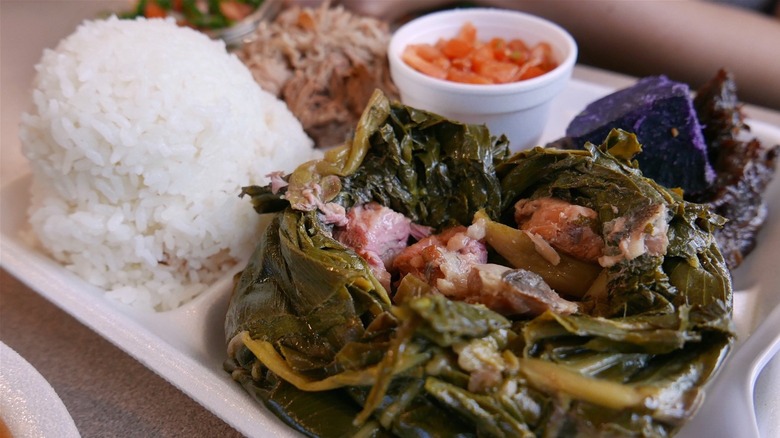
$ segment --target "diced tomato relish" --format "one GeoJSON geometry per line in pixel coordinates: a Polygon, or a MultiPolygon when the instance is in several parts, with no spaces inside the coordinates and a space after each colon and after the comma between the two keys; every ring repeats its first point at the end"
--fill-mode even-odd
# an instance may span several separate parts
{"type": "Polygon", "coordinates": [[[402,54],[402,59],[413,68],[429,76],[456,82],[478,84],[497,84],[514,82],[539,76],[554,69],[558,64],[553,58],[550,43],[542,42],[530,47],[523,41],[519,39],[506,40],[502,38],[493,38],[485,42],[478,40],[476,29],[471,22],[466,22],[453,39],[440,39],[434,44],[425,43],[408,45],[402,54]]]}

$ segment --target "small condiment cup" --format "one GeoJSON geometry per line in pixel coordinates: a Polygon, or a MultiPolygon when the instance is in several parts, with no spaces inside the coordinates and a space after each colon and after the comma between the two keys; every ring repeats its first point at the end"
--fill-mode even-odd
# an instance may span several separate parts
{"type": "Polygon", "coordinates": [[[486,124],[493,135],[505,134],[509,138],[511,151],[520,151],[537,145],[549,116],[551,103],[565,87],[570,79],[578,51],[576,42],[568,32],[553,22],[523,12],[489,8],[460,8],[427,14],[408,22],[397,29],[391,40],[388,51],[391,76],[399,90],[401,101],[406,105],[435,113],[454,120],[469,123],[486,124]],[[477,28],[477,39],[483,42],[495,37],[507,40],[520,39],[531,46],[541,42],[549,43],[558,66],[549,72],[533,78],[510,83],[481,85],[459,83],[428,76],[414,69],[400,58],[407,45],[423,43],[435,44],[440,38],[449,39],[455,37],[465,22],[470,22],[477,28]]]}

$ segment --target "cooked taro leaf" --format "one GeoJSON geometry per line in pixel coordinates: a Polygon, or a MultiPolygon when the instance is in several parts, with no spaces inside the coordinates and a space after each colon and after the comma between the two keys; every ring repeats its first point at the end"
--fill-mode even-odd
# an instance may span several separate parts
{"type": "Polygon", "coordinates": [[[633,158],[642,148],[632,134],[614,130],[603,143],[575,152],[539,148],[508,157],[504,140],[491,138],[484,128],[459,124],[390,102],[376,94],[351,142],[319,162],[308,163],[286,178],[290,185],[275,194],[269,187],[247,188],[258,211],[277,211],[249,264],[237,278],[225,323],[229,357],[224,368],[278,417],[305,435],[328,437],[359,436],[446,437],[507,436],[670,436],[694,413],[703,396],[701,388],[723,360],[732,339],[730,276],[712,235],[722,218],[643,177],[633,158]],[[644,255],[606,267],[584,296],[579,313],[565,316],[548,311],[532,319],[509,319],[482,306],[447,299],[416,277],[407,276],[396,285],[394,304],[359,255],[334,240],[319,208],[328,203],[344,207],[375,200],[436,229],[452,223],[469,224],[476,212],[507,225],[516,199],[553,196],[595,209],[602,223],[653,204],[666,206],[669,247],[665,255],[644,255]],[[327,184],[319,193],[319,207],[309,208],[301,194],[313,182],[327,184]],[[448,186],[455,175],[469,182],[448,186]]]}
{"type": "Polygon", "coordinates": [[[721,229],[715,230],[715,235],[730,268],[735,268],[740,265],[744,257],[752,251],[756,243],[756,236],[766,219],[768,210],[763,194],[775,173],[777,158],[780,153],[780,145],[763,145],[756,139],[745,138],[750,128],[745,123],[741,104],[738,99],[736,85],[731,74],[721,69],[717,75],[697,90],[694,105],[704,128],[704,136],[709,146],[709,159],[718,174],[715,182],[706,192],[691,198],[696,202],[708,203],[716,213],[730,219],[721,229]]]}
{"type": "Polygon", "coordinates": [[[303,165],[287,177],[289,185],[275,194],[267,187],[252,186],[244,188],[244,194],[249,194],[257,211],[261,213],[277,211],[289,205],[296,207],[308,202],[301,193],[315,184],[323,186],[321,198],[322,202],[334,202],[346,208],[370,201],[376,201],[406,215],[415,222],[437,228],[458,223],[467,225],[471,223],[473,213],[482,208],[495,215],[499,207],[499,183],[493,167],[508,156],[508,142],[505,137],[493,139],[485,126],[457,123],[427,112],[390,102],[380,93],[375,93],[359,123],[353,139],[342,146],[329,151],[323,160],[303,165]],[[338,185],[339,191],[327,189],[338,185]]]}
{"type": "Polygon", "coordinates": [[[601,221],[606,222],[646,204],[671,202],[675,194],[664,189],[650,179],[643,178],[635,163],[630,160],[642,150],[636,136],[621,130],[613,130],[605,140],[603,147],[599,148],[592,144],[587,144],[584,150],[569,151],[537,148],[513,156],[496,168],[502,183],[502,211],[509,211],[517,200],[525,198],[554,197],[591,208],[597,212],[601,221]]]}

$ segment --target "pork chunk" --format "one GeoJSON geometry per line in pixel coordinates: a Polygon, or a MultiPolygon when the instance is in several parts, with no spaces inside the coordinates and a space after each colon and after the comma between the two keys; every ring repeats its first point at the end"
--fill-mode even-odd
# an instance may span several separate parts
{"type": "Polygon", "coordinates": [[[600,266],[611,267],[623,260],[632,260],[644,254],[655,256],[660,256],[665,254],[669,243],[667,233],[669,228],[668,219],[668,208],[662,204],[655,204],[640,208],[629,214],[615,219],[604,224],[605,237],[607,245],[604,256],[599,259],[600,266]]]}
{"type": "Polygon", "coordinates": [[[458,298],[465,291],[469,273],[473,265],[487,263],[487,249],[484,243],[469,236],[465,226],[457,226],[446,230],[437,235],[432,235],[421,240],[410,246],[397,257],[393,265],[402,277],[407,274],[413,274],[434,286],[445,295],[458,298]]]}
{"type": "Polygon", "coordinates": [[[577,305],[562,298],[544,282],[540,276],[529,271],[514,269],[500,265],[487,263],[487,248],[483,242],[475,238],[479,233],[471,232],[465,227],[460,226],[449,229],[438,235],[432,235],[410,246],[395,259],[394,268],[398,270],[401,277],[408,274],[414,275],[432,285],[442,294],[452,299],[483,305],[504,315],[535,316],[549,309],[558,313],[569,314],[577,311],[577,305]]]}
{"type": "Polygon", "coordinates": [[[403,215],[377,203],[369,203],[351,208],[346,215],[346,225],[334,229],[334,237],[343,244],[353,249],[368,262],[376,276],[386,289],[390,288],[391,275],[388,270],[392,265],[393,261],[406,247],[411,231],[411,220],[403,215]]]}
{"type": "Polygon", "coordinates": [[[549,198],[540,198],[532,200],[520,200],[515,205],[515,220],[519,228],[542,238],[557,250],[582,260],[596,262],[602,255],[604,243],[600,235],[596,232],[598,217],[595,211],[587,207],[572,204],[559,199],[549,198]]]}
{"type": "Polygon", "coordinates": [[[475,265],[470,273],[468,284],[468,297],[466,301],[474,303],[480,303],[497,312],[507,316],[536,316],[548,310],[561,314],[568,314],[575,313],[578,309],[577,304],[564,299],[551,289],[539,275],[523,269],[516,269],[494,264],[475,265]]]}

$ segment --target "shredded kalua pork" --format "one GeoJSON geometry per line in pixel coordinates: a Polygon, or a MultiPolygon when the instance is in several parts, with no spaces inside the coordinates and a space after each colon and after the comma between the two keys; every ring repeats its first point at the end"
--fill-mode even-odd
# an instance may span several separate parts
{"type": "Polygon", "coordinates": [[[386,54],[390,36],[388,24],[373,18],[356,15],[339,6],[331,7],[327,0],[316,9],[293,6],[286,9],[271,22],[262,22],[251,37],[237,52],[238,57],[245,63],[263,89],[280,97],[301,122],[305,130],[320,148],[342,144],[356,124],[374,90],[378,88],[391,98],[397,98],[398,93],[390,78],[386,54]]]}

